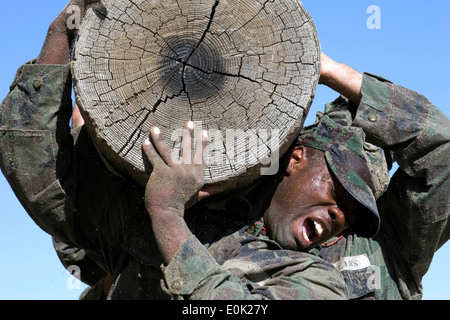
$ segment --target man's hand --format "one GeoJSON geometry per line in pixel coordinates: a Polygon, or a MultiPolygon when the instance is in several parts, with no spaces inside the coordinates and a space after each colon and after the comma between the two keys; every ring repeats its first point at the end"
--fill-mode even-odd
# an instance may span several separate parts
{"type": "Polygon", "coordinates": [[[182,216],[185,209],[196,202],[201,196],[199,194],[204,185],[204,176],[205,164],[203,155],[207,144],[207,137],[205,131],[199,133],[196,151],[194,153],[193,148],[194,140],[193,138],[194,126],[193,122],[188,122],[183,130],[182,147],[180,159],[173,159],[171,151],[163,139],[158,128],[153,129],[150,135],[151,140],[145,140],[143,147],[144,151],[150,162],[153,167],[145,192],[145,201],[147,210],[150,214],[154,211],[165,210],[176,210],[182,216]]]}
{"type": "Polygon", "coordinates": [[[193,138],[194,126],[192,122],[188,122],[184,129],[180,159],[173,159],[171,151],[161,136],[160,130],[156,128],[151,131],[150,140],[144,141],[143,149],[153,168],[145,192],[145,204],[151,220],[153,232],[162,257],[165,263],[169,264],[171,260],[178,250],[192,235],[183,218],[184,210],[199,199],[200,191],[204,184],[204,172],[205,166],[203,154],[207,144],[207,139],[204,131],[199,134],[196,151],[193,153],[193,138]]]}
{"type": "Polygon", "coordinates": [[[69,10],[71,6],[75,6],[79,10],[80,20],[85,14],[87,6],[101,0],[71,0],[52,23],[49,27],[45,42],[40,54],[36,62],[38,64],[66,64],[70,62],[74,42],[78,30],[69,24],[68,23],[69,20],[74,13],[72,10],[69,10]]]}
{"type": "Polygon", "coordinates": [[[361,102],[361,88],[363,76],[361,73],[344,64],[336,62],[323,53],[321,53],[321,74],[319,80],[319,84],[323,84],[327,86],[341,94],[357,105],[361,102]]]}

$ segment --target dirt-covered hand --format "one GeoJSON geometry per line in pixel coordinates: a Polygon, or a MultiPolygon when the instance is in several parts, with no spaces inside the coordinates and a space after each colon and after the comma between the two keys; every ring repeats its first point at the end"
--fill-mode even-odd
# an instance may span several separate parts
{"type": "Polygon", "coordinates": [[[146,187],[145,196],[145,202],[147,210],[150,214],[158,212],[175,212],[182,217],[184,210],[198,200],[200,192],[204,185],[204,176],[205,164],[203,155],[207,144],[207,137],[205,131],[200,132],[197,141],[197,147],[194,153],[194,141],[193,137],[194,131],[194,126],[193,122],[188,122],[183,131],[180,159],[174,159],[171,151],[163,139],[159,128],[154,128],[150,134],[150,139],[144,140],[143,149],[153,168],[152,172],[146,187]]]}
{"type": "Polygon", "coordinates": [[[53,27],[58,30],[62,32],[66,32],[70,36],[74,36],[79,28],[81,21],[84,16],[89,5],[100,2],[100,0],[70,0],[58,16],[53,23],[53,27]]]}
{"type": "Polygon", "coordinates": [[[92,5],[96,3],[101,4],[99,0],[71,0],[68,3],[54,21],[50,24],[45,42],[41,52],[36,62],[38,64],[66,64],[70,62],[73,48],[78,31],[81,25],[82,18],[83,18],[89,5],[92,5]]]}

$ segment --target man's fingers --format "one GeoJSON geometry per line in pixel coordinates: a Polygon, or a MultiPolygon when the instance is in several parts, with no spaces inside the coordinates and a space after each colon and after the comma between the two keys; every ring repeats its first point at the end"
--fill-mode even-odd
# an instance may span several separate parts
{"type": "Polygon", "coordinates": [[[202,190],[199,191],[198,195],[198,199],[201,200],[205,199],[213,195],[219,194],[220,193],[224,191],[223,187],[215,185],[207,185],[209,186],[205,186],[202,190]]]}
{"type": "Polygon", "coordinates": [[[193,158],[192,160],[193,141],[193,137],[192,137],[194,129],[194,124],[192,121],[188,121],[183,131],[182,144],[181,154],[180,156],[183,164],[192,164],[193,158]]]}
{"type": "Polygon", "coordinates": [[[153,167],[155,167],[163,165],[164,163],[157,152],[149,139],[145,139],[144,143],[143,144],[143,149],[149,161],[153,167]]]}
{"type": "Polygon", "coordinates": [[[166,164],[167,166],[172,164],[170,153],[170,149],[169,148],[163,139],[159,128],[152,128],[150,135],[150,139],[145,139],[143,146],[144,151],[146,155],[153,167],[161,166],[166,164]]]}
{"type": "Polygon", "coordinates": [[[162,137],[161,132],[159,128],[153,128],[150,133],[151,141],[155,150],[159,156],[164,162],[166,164],[170,166],[174,165],[173,164],[171,156],[171,151],[170,149],[162,137]]]}
{"type": "Polygon", "coordinates": [[[204,164],[205,162],[204,156],[205,150],[208,144],[208,137],[207,132],[206,130],[202,130],[198,135],[197,144],[196,150],[194,158],[194,164],[204,164]]]}
{"type": "Polygon", "coordinates": [[[187,202],[186,207],[187,208],[189,208],[194,205],[198,202],[216,194],[218,194],[224,191],[224,189],[220,186],[209,185],[204,187],[193,197],[187,202]]]}
{"type": "Polygon", "coordinates": [[[204,153],[208,143],[208,139],[207,132],[203,131],[199,132],[196,143],[196,149],[194,153],[194,140],[193,136],[195,127],[193,122],[189,121],[186,125],[183,131],[182,146],[180,157],[183,164],[193,164],[198,165],[204,164],[204,153]]]}
{"type": "MultiPolygon", "coordinates": [[[[195,152],[193,151],[194,147],[194,141],[193,137],[194,129],[194,123],[190,121],[183,130],[182,142],[180,156],[180,164],[191,165],[205,165],[204,156],[205,150],[208,144],[208,136],[206,131],[200,131],[197,140],[197,146],[195,152]]],[[[144,142],[144,148],[147,155],[151,161],[156,158],[160,158],[165,164],[172,166],[179,161],[176,159],[172,159],[172,151],[168,146],[163,139],[160,131],[158,128],[154,128],[150,134],[150,140],[144,142]],[[146,144],[150,141],[150,145],[146,144]]]]}

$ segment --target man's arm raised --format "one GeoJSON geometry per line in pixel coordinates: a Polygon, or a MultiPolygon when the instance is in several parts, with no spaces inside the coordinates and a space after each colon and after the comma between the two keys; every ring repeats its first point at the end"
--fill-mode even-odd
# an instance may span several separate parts
{"type": "Polygon", "coordinates": [[[84,16],[87,6],[100,0],[71,0],[52,23],[49,27],[46,39],[40,54],[36,61],[37,64],[58,64],[62,65],[70,63],[74,43],[77,33],[77,28],[69,26],[68,21],[74,13],[70,8],[74,6],[80,10],[75,14],[80,14],[80,20],[84,16]]]}
{"type": "Polygon", "coordinates": [[[319,79],[319,83],[327,86],[341,94],[357,105],[359,105],[362,96],[361,93],[363,74],[344,64],[336,62],[323,53],[321,55],[321,74],[319,79]]]}

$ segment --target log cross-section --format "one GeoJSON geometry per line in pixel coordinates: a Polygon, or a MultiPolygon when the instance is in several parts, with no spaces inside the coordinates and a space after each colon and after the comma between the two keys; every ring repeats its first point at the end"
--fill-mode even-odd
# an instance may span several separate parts
{"type": "Polygon", "coordinates": [[[72,65],[76,99],[96,147],[116,169],[128,174],[141,184],[145,184],[151,169],[142,152],[142,143],[153,126],[159,127],[166,141],[176,155],[180,147],[181,130],[189,119],[194,121],[197,129],[208,130],[211,141],[208,148],[205,178],[207,184],[222,184],[225,189],[243,186],[260,177],[263,169],[271,166],[273,160],[284,153],[301,129],[313,99],[320,72],[320,47],[314,23],[298,0],[105,0],[87,10],[80,32],[72,65]]]}

